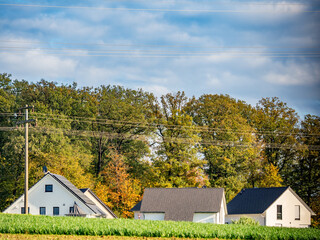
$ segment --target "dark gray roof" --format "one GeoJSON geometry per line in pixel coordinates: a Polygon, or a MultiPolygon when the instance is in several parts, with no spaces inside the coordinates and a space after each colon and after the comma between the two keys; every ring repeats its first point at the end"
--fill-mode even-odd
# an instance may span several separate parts
{"type": "Polygon", "coordinates": [[[161,212],[165,213],[164,220],[183,221],[192,221],[194,213],[209,212],[219,212],[220,210],[222,200],[224,196],[224,190],[221,188],[146,188],[144,194],[143,199],[141,205],[140,211],[145,213],[150,212],[151,213],[161,212]]]}
{"type": "Polygon", "coordinates": [[[129,210],[131,211],[140,211],[142,201],[140,201],[131,209],[129,210]]]}
{"type": "Polygon", "coordinates": [[[64,186],[72,193],[84,203],[87,204],[95,205],[93,201],[91,201],[87,196],[86,197],[82,191],[81,191],[76,187],[68,180],[64,177],[60,175],[50,173],[49,171],[48,174],[50,174],[52,176],[59,182],[64,186]]]}
{"type": "MultiPolygon", "coordinates": [[[[68,190],[73,194],[88,207],[96,214],[100,215],[104,215],[103,211],[91,200],[80,190],[76,187],[68,180],[64,177],[60,175],[49,173],[51,172],[46,173],[49,174],[60,183],[68,190]]],[[[113,212],[109,209],[110,213],[115,216],[113,212]]],[[[100,200],[99,198],[100,202],[103,202],[100,200]]],[[[98,198],[97,196],[94,197],[98,198]]]]}
{"type": "Polygon", "coordinates": [[[261,214],[277,199],[289,188],[287,187],[273,187],[271,188],[258,188],[244,189],[230,201],[227,205],[228,210],[228,214],[261,214]]]}

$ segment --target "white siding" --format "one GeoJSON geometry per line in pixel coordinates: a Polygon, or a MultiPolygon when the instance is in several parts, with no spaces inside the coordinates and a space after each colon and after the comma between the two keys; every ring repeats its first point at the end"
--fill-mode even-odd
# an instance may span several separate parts
{"type": "Polygon", "coordinates": [[[193,222],[208,223],[217,223],[217,219],[218,219],[217,213],[194,213],[193,222]]]}
{"type": "Polygon", "coordinates": [[[144,220],[144,214],[139,211],[134,211],[134,219],[140,220],[144,220]]]}
{"type": "Polygon", "coordinates": [[[102,212],[106,215],[106,218],[110,219],[114,219],[114,216],[110,214],[110,213],[96,198],[87,190],[84,194],[97,205],[102,212]]]}
{"type": "MultiPolygon", "coordinates": [[[[69,191],[59,183],[50,175],[48,174],[30,189],[29,194],[29,202],[30,214],[35,215],[40,215],[40,207],[46,207],[46,215],[53,216],[53,207],[59,207],[59,216],[63,216],[69,213],[69,208],[73,206],[75,201],[78,204],[79,208],[85,212],[89,216],[95,213],[90,209],[69,191]],[[53,192],[45,192],[45,184],[53,184],[53,192]]],[[[21,209],[24,205],[24,195],[17,200],[17,201],[4,211],[4,213],[10,213],[19,214],[21,213],[21,209]]]]}
{"type": "Polygon", "coordinates": [[[249,217],[259,222],[260,224],[260,225],[264,226],[265,224],[265,216],[262,214],[244,214],[242,215],[227,215],[226,218],[225,222],[229,224],[233,223],[232,222],[232,221],[236,221],[240,219],[242,217],[249,217]]]}
{"type": "Polygon", "coordinates": [[[288,188],[266,211],[266,226],[277,226],[281,225],[283,227],[305,227],[311,225],[311,214],[309,210],[300,202],[288,188]],[[282,205],[282,220],[277,220],[277,205],[282,205]],[[295,208],[296,204],[300,206],[300,220],[295,220],[295,208]]]}
{"type": "Polygon", "coordinates": [[[147,220],[164,220],[165,213],[144,213],[144,219],[147,220]]]}
{"type": "Polygon", "coordinates": [[[220,212],[218,213],[219,219],[218,217],[219,221],[218,223],[220,224],[224,224],[225,223],[225,219],[226,211],[225,212],[226,205],[225,198],[223,195],[223,198],[221,202],[220,212]]]}

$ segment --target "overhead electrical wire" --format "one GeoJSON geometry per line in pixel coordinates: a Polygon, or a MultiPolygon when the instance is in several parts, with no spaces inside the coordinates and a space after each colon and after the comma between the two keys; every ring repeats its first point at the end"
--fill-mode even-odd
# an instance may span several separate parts
{"type": "Polygon", "coordinates": [[[53,51],[70,52],[75,52],[84,51],[96,53],[121,53],[144,54],[276,54],[274,55],[280,54],[278,55],[285,54],[294,54],[319,55],[320,53],[320,52],[266,52],[252,52],[244,51],[246,52],[234,51],[180,51],[175,51],[165,50],[167,51],[159,50],[152,50],[130,49],[120,49],[114,50],[110,49],[106,50],[96,50],[81,48],[74,49],[66,48],[40,48],[32,47],[34,48],[26,47],[1,46],[0,45],[0,50],[15,50],[17,49],[23,51],[38,50],[36,51],[45,50],[53,51]]]}
{"type": "MultiPolygon", "coordinates": [[[[234,10],[212,9],[155,9],[133,8],[120,8],[104,7],[100,7],[78,6],[67,6],[59,5],[61,6],[53,5],[48,5],[26,4],[20,4],[12,3],[14,4],[4,3],[0,3],[0,6],[22,7],[45,8],[49,8],[72,9],[77,9],[98,10],[121,11],[133,11],[135,12],[140,11],[163,12],[179,12],[202,13],[272,13],[276,12],[281,13],[291,13],[291,11],[283,10],[282,11],[276,10],[278,11],[272,10],[258,10],[260,11],[254,10],[256,11],[250,10],[234,10]]],[[[318,10],[302,10],[298,12],[305,13],[320,13],[320,11],[318,10]]]]}
{"type": "MultiPolygon", "coordinates": [[[[92,137],[106,137],[112,139],[119,139],[146,141],[148,144],[150,140],[150,136],[144,135],[117,134],[115,133],[97,131],[75,130],[61,129],[57,128],[39,127],[33,127],[29,130],[39,132],[48,133],[52,132],[57,133],[57,131],[63,132],[64,134],[73,136],[92,137]]],[[[304,145],[280,144],[261,143],[256,144],[246,143],[231,141],[221,141],[217,140],[215,141],[200,141],[196,144],[219,146],[240,147],[259,147],[263,148],[265,147],[269,148],[282,149],[303,149],[307,146],[309,150],[320,150],[320,145],[304,145]]],[[[168,143],[177,143],[178,140],[180,144],[181,143],[190,144],[190,143],[194,144],[187,138],[183,138],[167,137],[163,138],[163,142],[168,143]]],[[[0,131],[6,131],[19,130],[19,128],[0,127],[0,131]]],[[[162,143],[161,141],[155,142],[159,144],[162,143]]]]}
{"type": "MultiPolygon", "coordinates": [[[[263,3],[264,2],[250,1],[246,1],[242,2],[236,1],[215,1],[215,3],[217,3],[221,2],[221,4],[226,5],[261,5],[265,6],[270,5],[283,5],[287,6],[294,5],[305,5],[304,3],[280,2],[274,2],[276,1],[271,2],[267,2],[263,3]]],[[[190,0],[157,0],[157,3],[171,3],[175,4],[188,3],[194,3],[194,1],[190,0]]],[[[150,0],[104,0],[102,1],[109,2],[146,2],[150,3],[150,0]]],[[[196,3],[211,3],[210,1],[206,0],[202,1],[196,1],[196,3]]],[[[86,1],[88,0],[84,0],[86,1]]]]}
{"type": "Polygon", "coordinates": [[[247,49],[320,49],[320,46],[316,47],[300,46],[302,47],[296,46],[242,46],[210,46],[182,45],[167,45],[145,44],[117,44],[105,43],[101,43],[67,42],[62,42],[40,41],[32,41],[10,40],[6,40],[0,39],[0,42],[5,43],[31,44],[37,44],[70,45],[76,45],[95,46],[118,47],[136,47],[141,48],[139,47],[152,48],[183,48],[206,49],[242,49],[240,48],[247,49]]]}
{"type": "MultiPolygon", "coordinates": [[[[86,57],[115,57],[120,58],[118,57],[127,58],[200,58],[217,57],[221,57],[244,58],[257,58],[261,57],[266,58],[264,57],[273,58],[318,58],[320,57],[319,53],[318,55],[284,55],[258,54],[254,55],[236,54],[223,54],[217,55],[219,54],[212,55],[214,54],[208,55],[161,55],[151,54],[147,55],[131,54],[117,54],[113,53],[107,54],[81,54],[69,53],[71,54],[65,53],[47,53],[48,54],[53,56],[86,57]]],[[[25,52],[13,51],[0,51],[0,54],[6,54],[10,53],[15,54],[26,54],[25,52]]],[[[27,52],[28,54],[37,55],[39,54],[39,52],[27,52]]],[[[43,52],[42,52],[41,53],[43,54],[47,54],[43,52]]]]}
{"type": "MultiPolygon", "coordinates": [[[[114,120],[102,118],[94,118],[80,117],[74,116],[71,118],[65,118],[68,116],[64,116],[52,114],[30,113],[30,115],[34,116],[38,119],[42,119],[56,121],[63,121],[77,123],[87,123],[101,125],[109,125],[125,127],[129,126],[134,128],[163,127],[173,130],[190,129],[196,131],[212,133],[217,132],[229,132],[241,134],[258,135],[265,135],[288,136],[300,136],[307,137],[320,136],[320,134],[311,134],[313,133],[308,134],[289,132],[277,131],[279,132],[271,131],[255,131],[257,130],[249,131],[251,130],[245,131],[244,130],[238,131],[234,131],[234,129],[224,129],[216,127],[204,126],[186,126],[173,124],[157,123],[153,123],[139,122],[120,120],[114,120]],[[60,117],[53,117],[58,116],[60,117]]],[[[10,113],[12,116],[16,117],[16,114],[10,113]]],[[[8,116],[9,113],[4,113],[3,115],[8,116]]],[[[24,116],[21,113],[20,116],[24,116]]],[[[2,114],[0,112],[0,117],[2,114]]]]}

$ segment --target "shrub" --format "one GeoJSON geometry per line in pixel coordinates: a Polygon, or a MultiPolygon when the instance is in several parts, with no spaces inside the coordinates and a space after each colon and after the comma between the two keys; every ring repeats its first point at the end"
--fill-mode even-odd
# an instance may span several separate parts
{"type": "Polygon", "coordinates": [[[253,226],[258,226],[260,225],[259,222],[249,217],[242,217],[238,220],[234,221],[231,222],[234,224],[248,225],[253,226]]]}

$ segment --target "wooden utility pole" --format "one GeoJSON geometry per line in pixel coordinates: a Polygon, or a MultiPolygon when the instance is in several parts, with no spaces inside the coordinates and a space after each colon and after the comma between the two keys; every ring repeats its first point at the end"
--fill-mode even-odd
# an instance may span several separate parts
{"type": "Polygon", "coordinates": [[[32,119],[28,120],[28,109],[35,109],[33,108],[35,107],[26,105],[25,107],[18,109],[21,110],[25,109],[25,120],[23,121],[17,122],[17,124],[25,124],[25,185],[24,200],[24,204],[25,214],[29,214],[28,205],[28,147],[29,149],[28,140],[28,134],[29,122],[33,122],[36,120],[32,119]]]}

